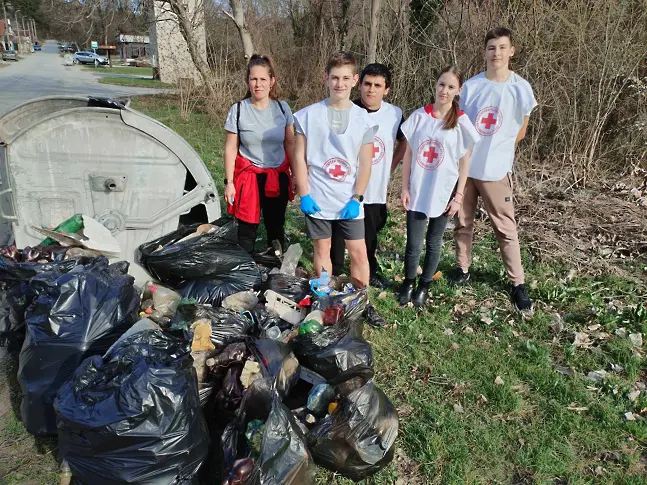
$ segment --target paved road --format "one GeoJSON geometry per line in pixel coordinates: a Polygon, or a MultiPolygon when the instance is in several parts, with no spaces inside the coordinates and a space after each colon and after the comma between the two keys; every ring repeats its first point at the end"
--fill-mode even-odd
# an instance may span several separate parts
{"type": "Polygon", "coordinates": [[[0,68],[0,115],[4,113],[9,109],[37,97],[55,95],[90,95],[108,97],[120,97],[139,94],[146,94],[158,92],[152,89],[116,86],[99,84],[98,80],[100,76],[82,70],[80,66],[65,66],[63,58],[59,54],[57,44],[52,41],[47,41],[43,46],[43,50],[29,55],[17,62],[10,61],[8,66],[0,68]]]}

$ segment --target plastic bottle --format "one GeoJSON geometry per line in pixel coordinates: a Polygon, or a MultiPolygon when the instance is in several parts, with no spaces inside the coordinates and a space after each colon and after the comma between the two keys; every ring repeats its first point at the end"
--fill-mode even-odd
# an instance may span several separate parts
{"type": "Polygon", "coordinates": [[[343,317],[344,313],[344,309],[343,305],[339,304],[334,304],[327,307],[324,311],[323,318],[323,322],[324,326],[328,326],[337,324],[343,317]]]}
{"type": "Polygon", "coordinates": [[[302,335],[321,332],[324,328],[322,324],[315,320],[309,320],[302,323],[299,327],[298,334],[302,335]]]}
{"type": "Polygon", "coordinates": [[[310,287],[313,292],[318,296],[325,296],[330,293],[331,289],[327,286],[330,282],[330,277],[326,270],[322,269],[320,276],[318,278],[310,280],[310,287]]]}
{"type": "Polygon", "coordinates": [[[60,469],[60,485],[70,485],[72,476],[72,472],[66,459],[64,459],[61,464],[60,469]]]}
{"type": "Polygon", "coordinates": [[[329,405],[333,400],[335,396],[335,393],[332,387],[328,384],[320,384],[313,388],[308,397],[307,402],[307,409],[311,411],[314,416],[324,416],[326,413],[329,405]]]}
{"type": "Polygon", "coordinates": [[[265,330],[265,334],[267,338],[271,339],[276,340],[280,339],[282,334],[281,330],[276,326],[272,326],[265,330]]]}
{"type": "MultiPolygon", "coordinates": [[[[71,233],[76,233],[83,228],[83,217],[81,214],[77,214],[59,224],[54,230],[53,232],[70,234],[71,233]]],[[[53,244],[55,241],[48,237],[41,242],[39,246],[45,246],[53,244]]]]}
{"type": "Polygon", "coordinates": [[[301,245],[298,243],[289,246],[287,250],[283,256],[283,261],[280,270],[281,273],[290,275],[294,276],[299,261],[303,252],[301,245]]]}

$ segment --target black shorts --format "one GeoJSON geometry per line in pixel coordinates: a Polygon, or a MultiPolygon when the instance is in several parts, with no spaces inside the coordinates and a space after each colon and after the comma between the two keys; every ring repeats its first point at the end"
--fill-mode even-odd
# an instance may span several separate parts
{"type": "Polygon", "coordinates": [[[365,228],[363,219],[351,219],[329,220],[314,218],[310,216],[306,216],[306,231],[308,236],[312,239],[328,239],[332,237],[333,225],[336,231],[339,231],[345,240],[359,240],[365,238],[365,228]]]}

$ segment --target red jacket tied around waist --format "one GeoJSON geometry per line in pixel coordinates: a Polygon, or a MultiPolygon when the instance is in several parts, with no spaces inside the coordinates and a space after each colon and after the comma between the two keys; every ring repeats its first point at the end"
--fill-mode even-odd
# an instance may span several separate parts
{"type": "MultiPolygon", "coordinates": [[[[238,153],[235,161],[234,182],[236,193],[234,204],[227,204],[227,211],[236,218],[245,222],[256,224],[260,223],[260,197],[257,179],[257,174],[267,174],[267,177],[264,190],[266,197],[274,198],[280,196],[279,174],[286,173],[290,181],[292,177],[289,163],[287,158],[278,168],[262,168],[258,167],[238,153]]],[[[294,198],[294,193],[291,181],[288,187],[289,199],[291,202],[294,198]]]]}

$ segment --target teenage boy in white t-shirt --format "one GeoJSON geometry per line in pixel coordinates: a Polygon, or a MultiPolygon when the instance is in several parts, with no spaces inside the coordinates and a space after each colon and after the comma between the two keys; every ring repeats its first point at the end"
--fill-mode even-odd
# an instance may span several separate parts
{"type": "MultiPolygon", "coordinates": [[[[381,277],[376,256],[378,234],[385,227],[387,220],[387,192],[391,173],[402,160],[406,149],[406,141],[400,127],[404,121],[401,108],[384,101],[384,97],[388,95],[391,87],[392,74],[388,67],[379,63],[373,63],[365,66],[360,75],[359,82],[360,97],[352,102],[369,112],[369,117],[379,126],[374,141],[371,175],[364,200],[364,215],[365,235],[370,271],[370,286],[384,289],[389,284],[381,277]]],[[[333,275],[343,274],[344,258],[344,241],[339,231],[333,230],[331,254],[333,275]]]]}
{"type": "Polygon", "coordinates": [[[377,129],[366,111],[350,101],[351,90],[358,82],[357,61],[351,53],[341,52],[332,56],[327,65],[324,77],[330,92],[329,98],[309,106],[294,114],[296,131],[294,171],[300,196],[300,207],[306,216],[306,228],[308,235],[313,241],[315,270],[318,276],[324,268],[328,273],[332,272],[330,254],[332,231],[334,226],[342,232],[351,262],[350,275],[353,282],[360,287],[369,285],[369,268],[365,240],[363,202],[371,171],[374,135],[377,129]]]}
{"type": "Polygon", "coordinates": [[[484,55],[487,65],[486,72],[477,75],[465,82],[460,99],[460,107],[468,116],[481,136],[481,140],[475,146],[472,153],[470,170],[455,228],[455,237],[457,268],[452,279],[455,284],[465,283],[469,278],[475,215],[479,196],[481,197],[498,241],[504,265],[511,284],[510,295],[512,301],[520,311],[531,310],[533,304],[526,291],[513,204],[512,170],[516,146],[525,136],[530,114],[537,104],[530,83],[509,69],[509,60],[514,54],[511,30],[499,27],[488,31],[485,37],[485,50],[484,55]]]}

